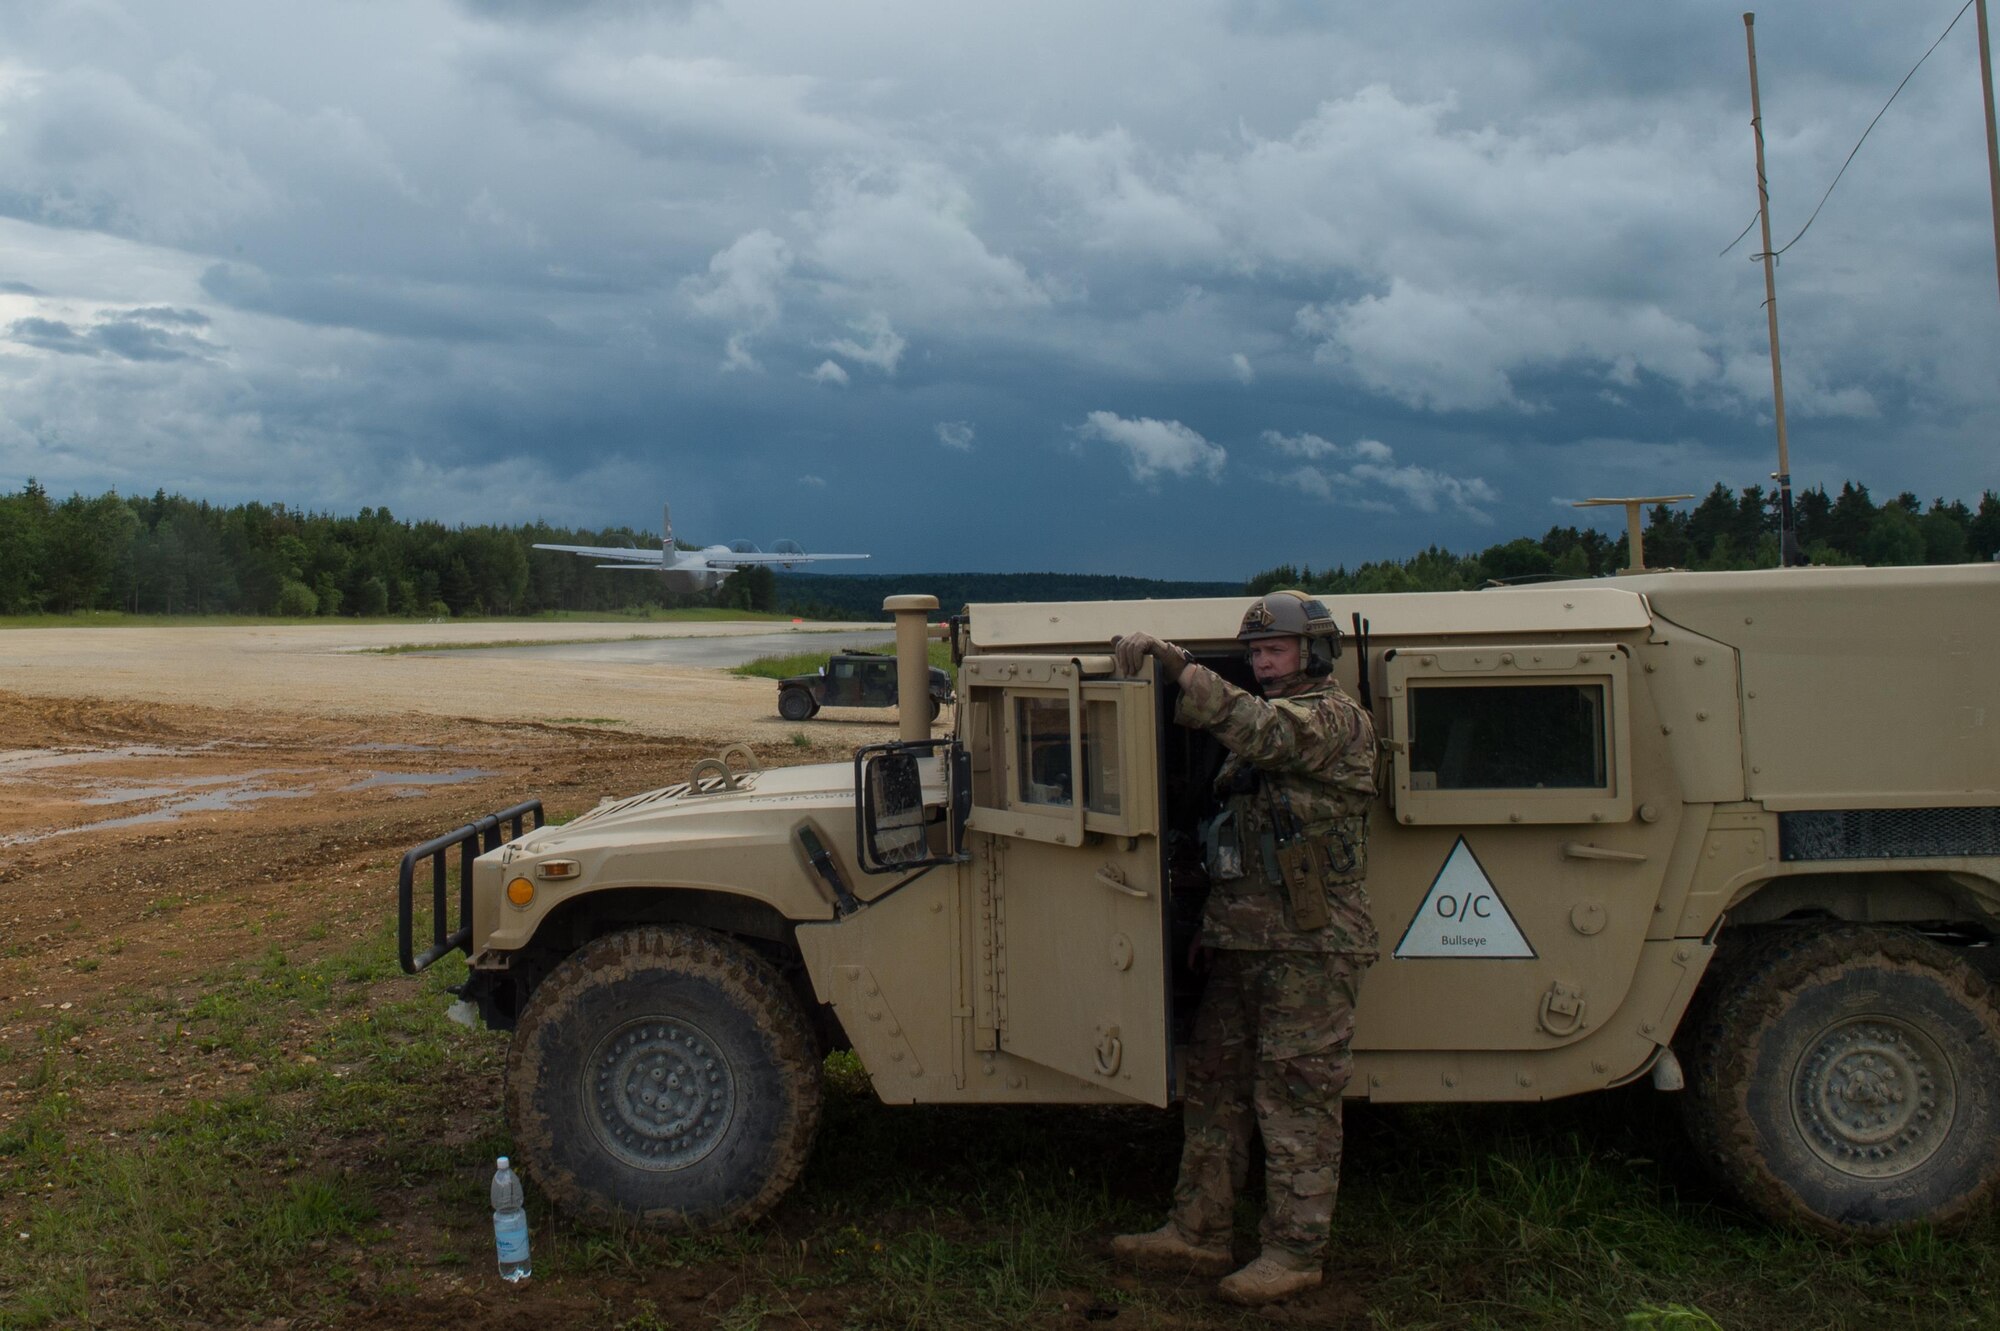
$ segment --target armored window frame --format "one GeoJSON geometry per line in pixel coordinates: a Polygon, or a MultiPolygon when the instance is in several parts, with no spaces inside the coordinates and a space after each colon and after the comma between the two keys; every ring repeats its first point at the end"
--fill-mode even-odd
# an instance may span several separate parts
{"type": "Polygon", "coordinates": [[[973,774],[972,807],[966,826],[974,830],[1066,845],[1081,845],[1090,834],[1133,836],[1156,831],[1156,774],[1149,770],[1146,741],[1154,724],[1149,689],[1143,682],[1109,677],[1109,659],[973,657],[961,666],[960,687],[965,700],[960,724],[967,738],[973,774]],[[1055,797],[1062,782],[1046,778],[1060,774],[1068,775],[1068,798],[1055,797]],[[1058,753],[1044,774],[1034,768],[1058,753]]]}
{"type": "Polygon", "coordinates": [[[1521,824],[1616,823],[1632,817],[1628,658],[1620,644],[1564,644],[1399,649],[1386,654],[1384,685],[1391,725],[1391,778],[1389,796],[1399,822],[1407,824],[1521,824]],[[1560,784],[1439,785],[1435,772],[1416,769],[1419,711],[1442,690],[1570,689],[1598,702],[1593,731],[1585,742],[1559,736],[1555,742],[1568,761],[1580,760],[1591,769],[1587,781],[1576,782],[1573,772],[1560,784]]]}

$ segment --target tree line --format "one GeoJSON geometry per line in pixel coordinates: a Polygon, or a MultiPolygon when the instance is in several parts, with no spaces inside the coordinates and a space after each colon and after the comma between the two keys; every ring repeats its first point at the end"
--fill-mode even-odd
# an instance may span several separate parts
{"type": "MultiPolygon", "coordinates": [[[[921,587],[950,609],[970,601],[1095,600],[1224,595],[1291,585],[1330,593],[1468,589],[1502,578],[1605,575],[1627,564],[1626,539],[1568,525],[1460,555],[1434,545],[1406,559],[1319,570],[1284,563],[1241,584],[1059,574],[819,575],[745,569],[705,594],[669,591],[662,579],[599,569],[573,556],[530,549],[536,543],[645,547],[657,538],[629,528],[590,530],[533,524],[456,526],[397,518],[385,507],[345,516],[261,503],[222,505],[157,491],[149,498],[73,495],[58,502],[31,478],[16,493],[0,494],[0,614],[120,610],[134,613],[432,617],[605,611],[714,605],[832,619],[879,619],[882,597],[921,587]]],[[[1877,505],[1865,486],[1849,482],[1834,496],[1817,487],[1794,496],[1800,543],[1813,563],[1917,564],[1990,560],[2000,548],[2000,496],[1987,490],[1975,508],[1939,497],[1926,506],[1909,492],[1877,505]]],[[[1777,566],[1776,495],[1756,485],[1734,492],[1718,483],[1694,509],[1653,508],[1644,539],[1649,566],[1719,569],[1777,566]]]]}
{"type": "MultiPolygon", "coordinates": [[[[1846,481],[1835,496],[1822,487],[1793,492],[1798,543],[1808,562],[1817,565],[1903,565],[1984,562],[2000,551],[2000,495],[1986,490],[1975,509],[1960,501],[1935,498],[1927,508],[1916,494],[1906,491],[1878,505],[1865,485],[1846,481]]],[[[1322,569],[1286,564],[1255,574],[1245,589],[1254,596],[1284,586],[1332,594],[1474,589],[1492,582],[1550,577],[1591,577],[1614,573],[1629,565],[1628,538],[1574,526],[1552,526],[1541,538],[1523,537],[1486,547],[1477,553],[1456,554],[1434,545],[1409,558],[1322,569]]],[[[1779,518],[1777,493],[1754,485],[1735,492],[1718,482],[1692,510],[1657,504],[1648,512],[1642,535],[1647,568],[1724,570],[1778,567],[1779,518]]]]}
{"type": "Polygon", "coordinates": [[[935,592],[948,609],[972,600],[1116,599],[1227,594],[1238,590],[1234,582],[1196,583],[1054,574],[997,575],[957,574],[837,576],[741,569],[710,592],[674,592],[658,577],[602,569],[572,555],[533,550],[536,543],[657,548],[657,536],[623,527],[589,530],[534,524],[456,526],[398,519],[386,508],[365,508],[348,517],[258,502],[226,506],[157,491],[151,498],[75,494],[58,502],[31,478],[19,492],[0,495],[0,615],[110,610],[142,614],[234,614],[282,616],[503,616],[713,606],[832,619],[880,619],[884,597],[916,588],[935,592]]]}
{"type": "Polygon", "coordinates": [[[150,498],[74,495],[56,502],[31,478],[19,492],[0,496],[0,614],[117,610],[146,614],[436,616],[532,614],[547,610],[609,610],[713,600],[678,597],[652,579],[599,570],[572,556],[530,551],[534,542],[641,546],[646,539],[632,529],[574,530],[541,523],[510,527],[399,520],[386,508],[364,508],[350,517],[255,502],[228,506],[157,492],[150,498]]]}

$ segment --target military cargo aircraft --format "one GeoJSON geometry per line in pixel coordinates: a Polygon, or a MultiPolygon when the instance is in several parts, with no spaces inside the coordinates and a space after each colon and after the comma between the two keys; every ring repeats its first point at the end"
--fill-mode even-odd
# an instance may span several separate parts
{"type": "Polygon", "coordinates": [[[731,573],[743,568],[759,566],[790,568],[817,561],[866,559],[866,554],[808,553],[794,541],[780,540],[772,551],[766,553],[745,540],[688,550],[676,549],[669,506],[663,506],[662,548],[599,547],[536,543],[534,549],[570,553],[586,558],[608,561],[595,566],[604,569],[648,571],[660,574],[674,591],[706,591],[720,585],[731,573]]]}

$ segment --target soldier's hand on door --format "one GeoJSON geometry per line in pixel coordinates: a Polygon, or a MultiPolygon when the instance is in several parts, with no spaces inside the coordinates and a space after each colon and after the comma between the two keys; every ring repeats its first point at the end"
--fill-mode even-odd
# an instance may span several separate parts
{"type": "Polygon", "coordinates": [[[1111,645],[1115,665],[1120,675],[1137,676],[1146,657],[1151,656],[1161,662],[1163,678],[1171,682],[1178,679],[1180,673],[1190,659],[1187,653],[1175,644],[1158,639],[1147,633],[1140,632],[1114,638],[1111,645]]]}

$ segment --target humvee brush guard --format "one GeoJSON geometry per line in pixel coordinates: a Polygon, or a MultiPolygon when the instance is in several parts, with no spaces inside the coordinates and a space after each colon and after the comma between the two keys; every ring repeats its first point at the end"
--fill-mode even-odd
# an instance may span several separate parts
{"type": "MultiPolygon", "coordinates": [[[[1756,1210],[1825,1230],[1874,1232],[1967,1218],[2000,1186],[2000,1021],[1988,983],[2000,914],[2000,567],[1652,574],[1471,593],[1325,598],[1355,638],[1337,670],[1387,741],[1367,878],[1384,950],[1362,993],[1350,1095],[1386,1102],[1553,1099],[1648,1078],[1681,1096],[1695,1149],[1756,1210]]],[[[923,597],[896,597],[903,738],[859,751],[853,763],[759,771],[744,750],[700,764],[690,781],[603,805],[558,828],[524,805],[411,851],[402,880],[406,970],[463,947],[471,964],[464,992],[492,1027],[513,1030],[505,1099],[520,1156],[560,1203],[679,1228],[757,1217],[796,1180],[814,1137],[823,1051],[851,1044],[884,1102],[1170,1103],[1201,981],[1183,962],[1205,888],[1191,844],[1220,755],[1206,735],[1169,725],[1170,688],[1113,673],[1108,639],[1140,629],[1181,644],[1228,677],[1248,681],[1234,638],[1246,600],[973,606],[950,629],[963,661],[954,734],[929,736],[923,597]],[[413,882],[428,859],[435,947],[412,956],[413,882]]]]}

